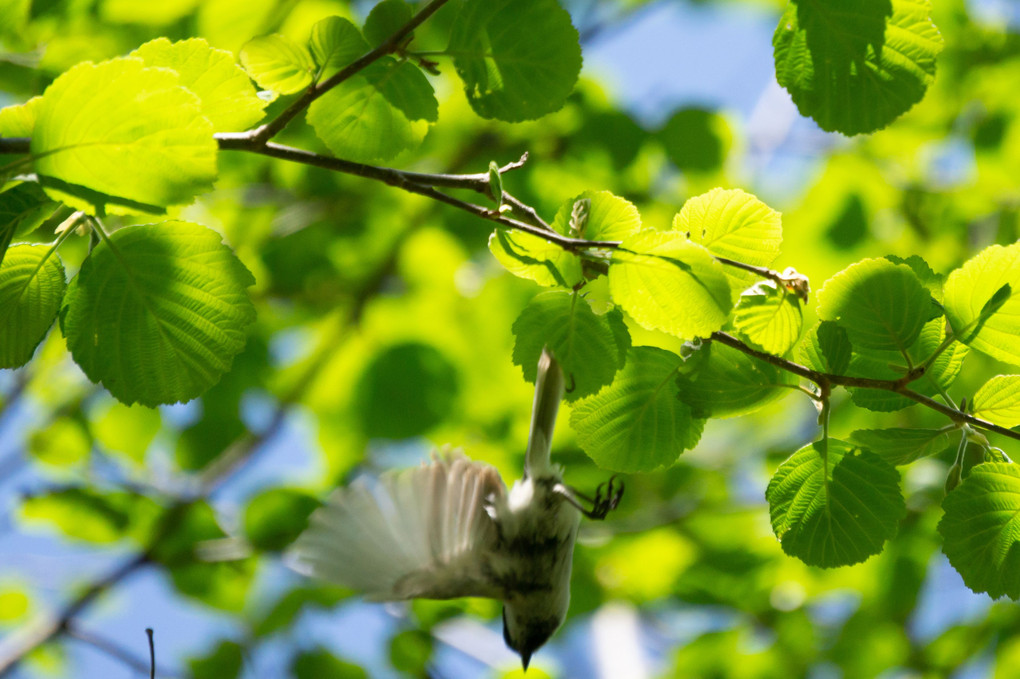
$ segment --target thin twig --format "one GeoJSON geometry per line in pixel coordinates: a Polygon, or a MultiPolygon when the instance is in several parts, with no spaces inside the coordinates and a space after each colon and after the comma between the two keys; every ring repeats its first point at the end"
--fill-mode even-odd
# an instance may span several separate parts
{"type": "Polygon", "coordinates": [[[66,631],[68,636],[92,647],[121,662],[129,667],[135,672],[142,675],[146,674],[152,679],[156,677],[163,677],[170,679],[182,677],[184,675],[165,671],[155,672],[155,666],[150,653],[150,661],[146,661],[115,641],[88,631],[76,624],[68,624],[66,631]]]}
{"type": "Polygon", "coordinates": [[[0,155],[7,154],[15,154],[20,155],[29,153],[30,149],[31,139],[22,137],[10,137],[6,138],[0,137],[0,155]]]}
{"type": "Polygon", "coordinates": [[[148,640],[150,655],[150,679],[155,679],[156,673],[156,665],[154,639],[154,630],[151,628],[146,628],[145,630],[148,640]]]}
{"type": "Polygon", "coordinates": [[[318,98],[333,88],[356,74],[382,57],[399,50],[405,40],[414,30],[443,6],[449,0],[432,0],[404,25],[396,31],[385,41],[326,80],[310,87],[273,120],[248,133],[243,134],[259,142],[267,142],[286,127],[286,125],[318,98]]]}

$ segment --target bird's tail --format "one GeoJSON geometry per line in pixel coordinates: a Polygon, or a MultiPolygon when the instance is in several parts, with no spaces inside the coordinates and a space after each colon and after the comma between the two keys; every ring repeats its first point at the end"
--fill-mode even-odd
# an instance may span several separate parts
{"type": "Polygon", "coordinates": [[[525,463],[525,472],[527,476],[540,478],[549,474],[552,469],[551,458],[551,443],[559,405],[564,393],[564,377],[561,367],[546,346],[539,359],[536,382],[536,391],[525,463]]]}

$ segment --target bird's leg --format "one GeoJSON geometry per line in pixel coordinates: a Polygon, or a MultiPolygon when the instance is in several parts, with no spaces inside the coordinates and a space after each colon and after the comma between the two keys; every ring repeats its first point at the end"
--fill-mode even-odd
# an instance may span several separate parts
{"type": "Polygon", "coordinates": [[[553,489],[588,518],[596,520],[603,520],[609,512],[617,507],[624,491],[623,480],[617,481],[617,475],[613,474],[608,481],[601,484],[596,488],[595,497],[591,498],[571,487],[561,483],[556,484],[553,489]],[[587,509],[582,505],[581,501],[591,504],[591,509],[587,509]]]}

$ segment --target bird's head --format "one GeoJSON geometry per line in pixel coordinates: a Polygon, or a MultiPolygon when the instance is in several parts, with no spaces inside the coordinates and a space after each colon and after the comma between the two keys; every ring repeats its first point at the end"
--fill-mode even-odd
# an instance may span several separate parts
{"type": "Polygon", "coordinates": [[[505,603],[503,609],[503,635],[506,644],[520,655],[524,669],[527,670],[532,654],[539,648],[546,643],[563,622],[564,614],[548,604],[548,598],[527,597],[513,604],[505,603]]]}

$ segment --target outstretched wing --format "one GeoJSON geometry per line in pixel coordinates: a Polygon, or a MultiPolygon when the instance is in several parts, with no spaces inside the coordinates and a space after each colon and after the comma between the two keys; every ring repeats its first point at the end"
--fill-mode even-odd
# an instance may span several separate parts
{"type": "Polygon", "coordinates": [[[367,598],[377,600],[399,600],[419,597],[442,599],[466,596],[501,597],[501,590],[488,578],[485,564],[497,540],[497,528],[488,510],[505,503],[506,488],[497,471],[489,465],[469,460],[458,451],[444,456],[434,455],[431,463],[417,468],[385,473],[377,479],[359,479],[348,487],[337,490],[325,506],[313,513],[309,527],[291,548],[292,566],[300,572],[364,592],[367,598]]]}

